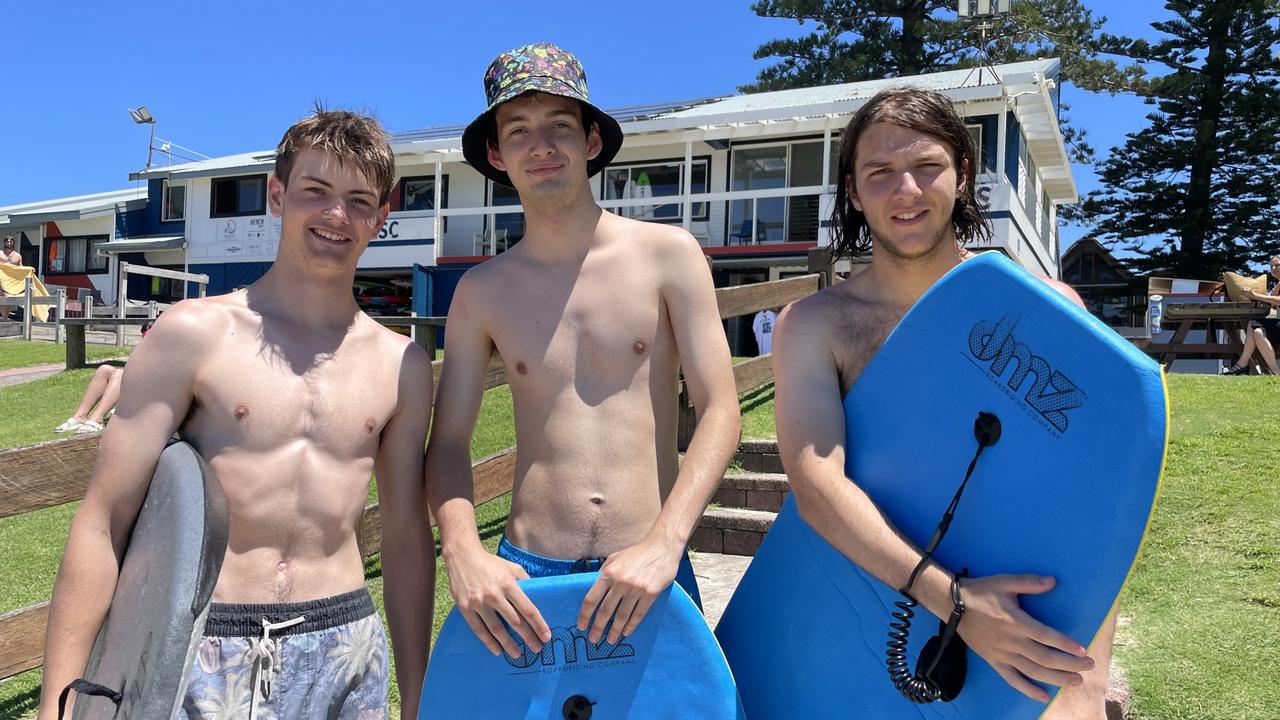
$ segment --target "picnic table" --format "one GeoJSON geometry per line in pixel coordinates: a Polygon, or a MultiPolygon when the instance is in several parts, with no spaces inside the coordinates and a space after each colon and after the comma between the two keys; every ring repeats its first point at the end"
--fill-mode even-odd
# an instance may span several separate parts
{"type": "MultiPolygon", "coordinates": [[[[59,320],[66,332],[66,370],[86,367],[86,354],[85,341],[87,327],[91,325],[115,328],[123,326],[141,326],[154,320],[146,317],[100,318],[67,318],[59,320]]],[[[445,326],[445,317],[421,317],[377,316],[372,318],[384,326],[416,328],[415,342],[424,348],[433,360],[436,358],[436,346],[437,328],[445,326]]]]}
{"type": "MultiPolygon", "coordinates": [[[[1243,350],[1244,334],[1250,321],[1266,317],[1271,306],[1249,301],[1244,302],[1177,303],[1165,305],[1160,327],[1174,330],[1174,336],[1167,342],[1150,342],[1145,349],[1147,353],[1157,357],[1158,361],[1168,369],[1177,358],[1218,359],[1235,360],[1243,350]],[[1205,329],[1205,342],[1189,342],[1187,338],[1193,329],[1205,329]],[[1225,342],[1218,342],[1217,330],[1225,331],[1225,342]]],[[[1255,353],[1253,362],[1261,362],[1261,357],[1255,353]]]]}

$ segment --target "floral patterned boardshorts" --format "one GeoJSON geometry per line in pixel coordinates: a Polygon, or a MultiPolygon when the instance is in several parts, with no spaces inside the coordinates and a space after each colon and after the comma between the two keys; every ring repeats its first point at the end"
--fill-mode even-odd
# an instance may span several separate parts
{"type": "Polygon", "coordinates": [[[309,602],[280,604],[212,604],[179,718],[183,720],[384,720],[386,716],[389,666],[386,636],[367,590],[362,589],[345,594],[309,602]]]}

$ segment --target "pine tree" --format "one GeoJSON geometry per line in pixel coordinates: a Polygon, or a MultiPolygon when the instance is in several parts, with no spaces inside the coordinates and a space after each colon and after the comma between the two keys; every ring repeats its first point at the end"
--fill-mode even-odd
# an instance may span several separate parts
{"type": "MultiPolygon", "coordinates": [[[[752,92],[862,81],[972,67],[986,62],[1001,63],[1056,56],[1062,63],[1061,81],[1069,81],[1085,89],[1118,92],[1142,77],[1142,69],[1097,57],[1094,39],[1104,24],[1077,0],[1016,0],[1008,16],[997,19],[984,45],[969,22],[958,19],[955,0],[758,0],[750,8],[762,17],[791,19],[814,30],[800,38],[772,40],[757,48],[755,59],[780,58],[780,62],[761,71],[755,82],[741,87],[742,92],[752,92]]],[[[1081,129],[1062,123],[1068,148],[1077,162],[1091,162],[1094,154],[1081,129]]]]}
{"type": "Polygon", "coordinates": [[[1224,269],[1242,269],[1250,263],[1261,263],[1280,250],[1280,189],[1276,181],[1280,158],[1280,63],[1275,52],[1280,43],[1280,3],[1275,0],[1171,0],[1166,6],[1176,17],[1151,26],[1166,37],[1155,42],[1107,35],[1100,37],[1100,48],[1109,53],[1162,67],[1168,71],[1156,77],[1136,79],[1127,89],[1144,97],[1155,108],[1147,117],[1150,126],[1128,135],[1124,146],[1115,148],[1099,170],[1103,187],[1089,196],[1082,209],[1094,224],[1093,236],[1108,244],[1137,254],[1126,262],[1138,271],[1160,271],[1182,277],[1212,278],[1224,269]]]}

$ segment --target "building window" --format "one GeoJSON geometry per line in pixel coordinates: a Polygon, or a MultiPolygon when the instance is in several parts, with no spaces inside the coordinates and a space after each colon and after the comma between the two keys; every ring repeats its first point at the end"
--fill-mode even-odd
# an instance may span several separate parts
{"type": "MultiPolygon", "coordinates": [[[[833,136],[831,166],[825,184],[822,174],[823,160],[821,140],[768,145],[746,145],[735,147],[732,151],[730,188],[734,191],[767,190],[797,187],[824,187],[836,179],[839,140],[833,136]]],[[[821,222],[819,215],[820,194],[734,200],[730,205],[728,233],[728,245],[785,242],[816,242],[821,222]]]]}
{"type": "Polygon", "coordinates": [[[172,221],[180,221],[185,219],[185,185],[173,185],[166,179],[163,184],[162,199],[162,209],[161,220],[165,222],[172,221]]]}
{"type": "MultiPolygon", "coordinates": [[[[430,211],[435,210],[435,180],[434,176],[406,177],[400,180],[400,211],[430,211]]],[[[449,180],[448,175],[441,175],[441,209],[448,208],[448,200],[449,180]]],[[[447,233],[448,223],[448,218],[444,217],[442,229],[447,233]]]]}
{"type": "Polygon", "coordinates": [[[214,218],[265,214],[266,209],[266,193],[267,175],[253,175],[236,177],[216,178],[212,181],[210,218],[214,218]]]}
{"type": "MultiPolygon", "coordinates": [[[[609,166],[604,175],[604,200],[610,200],[670,197],[681,198],[684,160],[666,161],[651,161],[640,164],[609,166]]],[[[679,222],[681,218],[681,203],[673,203],[632,206],[616,208],[612,211],[627,217],[663,222],[679,222]]],[[[691,194],[702,194],[707,192],[707,182],[709,158],[699,158],[692,161],[692,171],[691,194]]],[[[691,221],[707,221],[709,216],[708,202],[693,202],[691,206],[691,221]]]]}
{"type": "Polygon", "coordinates": [[[46,240],[44,252],[44,274],[61,274],[78,273],[95,274],[107,272],[108,259],[96,251],[109,240],[107,235],[93,236],[51,238],[46,240]]]}

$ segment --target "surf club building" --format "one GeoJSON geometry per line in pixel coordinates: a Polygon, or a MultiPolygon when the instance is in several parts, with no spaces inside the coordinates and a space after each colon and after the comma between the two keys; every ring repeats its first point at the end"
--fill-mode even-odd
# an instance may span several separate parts
{"type": "MultiPolygon", "coordinates": [[[[47,286],[67,288],[73,298],[81,288],[90,292],[98,305],[117,303],[120,262],[182,271],[186,262],[182,192],[170,195],[159,179],[127,189],[0,207],[0,236],[13,235],[24,264],[33,268],[47,286]]],[[[182,284],[161,277],[128,276],[130,305],[143,305],[153,300],[164,305],[184,297],[182,284]]]]}
{"type": "MultiPolygon", "coordinates": [[[[906,85],[935,89],[954,99],[981,151],[978,196],[996,229],[990,245],[1037,274],[1060,277],[1056,206],[1078,200],[1058,121],[1060,64],[1056,59],[1040,60],[893,79],[612,109],[627,138],[619,155],[591,181],[602,208],[641,220],[679,225],[693,234],[710,260],[718,287],[777,279],[806,272],[809,250],[829,244],[829,217],[836,190],[836,158],[842,128],[857,109],[881,89],[906,85]]],[[[393,134],[398,173],[390,217],[361,259],[356,289],[375,311],[445,315],[459,276],[468,268],[510,248],[523,237],[524,225],[515,191],[490,182],[464,162],[461,146],[462,125],[393,134]]],[[[129,178],[146,181],[153,206],[172,209],[172,197],[183,198],[182,208],[160,217],[182,241],[183,265],[192,272],[208,274],[210,295],[246,285],[264,273],[276,252],[280,227],[267,210],[265,193],[274,153],[266,150],[137,172],[129,178]]],[[[729,327],[731,344],[750,336],[749,317],[742,328],[729,327]]]]}

